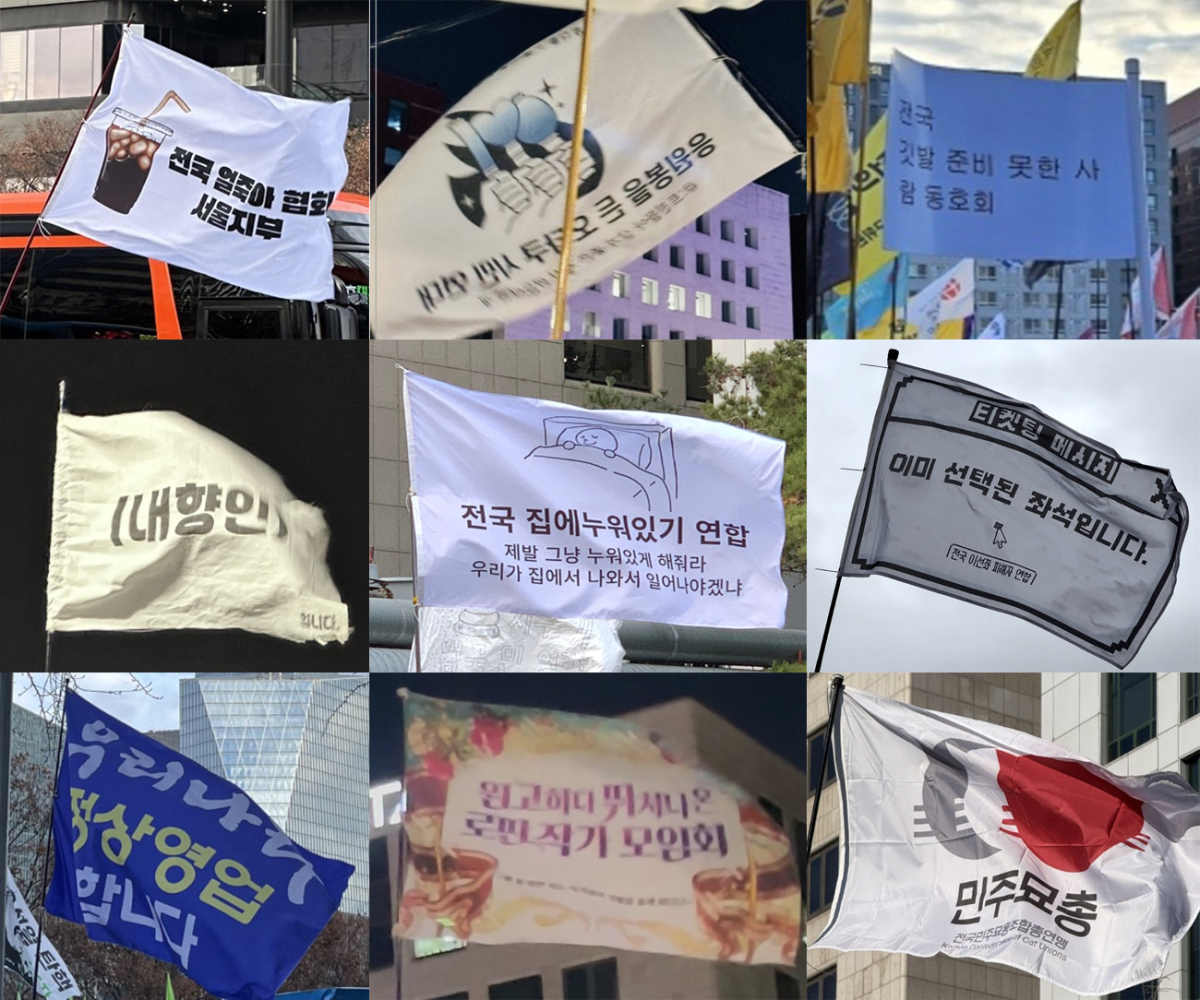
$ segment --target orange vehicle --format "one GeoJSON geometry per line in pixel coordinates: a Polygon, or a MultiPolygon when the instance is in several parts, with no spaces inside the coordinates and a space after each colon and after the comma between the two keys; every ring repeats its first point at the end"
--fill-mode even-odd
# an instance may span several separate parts
{"type": "MultiPolygon", "coordinates": [[[[369,280],[369,198],[342,192],[327,213],[333,237],[335,299],[321,303],[276,299],[176,266],[126,253],[54,226],[47,227],[49,235],[36,235],[0,321],[1,338],[118,339],[269,338],[304,339],[354,339],[367,336],[369,280]]],[[[0,294],[6,288],[34,225],[47,200],[47,193],[0,194],[0,294]]]]}

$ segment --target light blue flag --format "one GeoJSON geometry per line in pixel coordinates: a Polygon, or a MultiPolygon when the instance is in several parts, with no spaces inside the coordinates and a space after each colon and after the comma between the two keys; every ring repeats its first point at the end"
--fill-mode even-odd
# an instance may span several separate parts
{"type": "MultiPolygon", "coordinates": [[[[856,333],[868,330],[880,323],[895,301],[897,308],[903,308],[908,299],[908,259],[902,255],[879,269],[858,286],[856,298],[856,333]]],[[[839,297],[826,309],[825,316],[827,329],[824,339],[846,339],[849,319],[849,295],[839,297]]]]}

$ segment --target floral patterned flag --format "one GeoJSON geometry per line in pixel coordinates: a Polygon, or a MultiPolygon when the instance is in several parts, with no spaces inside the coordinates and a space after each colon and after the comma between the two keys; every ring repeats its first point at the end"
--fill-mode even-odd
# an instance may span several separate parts
{"type": "Polygon", "coordinates": [[[438,700],[408,693],[405,702],[405,826],[408,847],[396,935],[414,940],[452,936],[469,943],[553,943],[587,945],[747,963],[795,964],[800,937],[800,889],[789,838],[747,792],[696,765],[680,761],[648,731],[628,721],[545,710],[438,700]]]}

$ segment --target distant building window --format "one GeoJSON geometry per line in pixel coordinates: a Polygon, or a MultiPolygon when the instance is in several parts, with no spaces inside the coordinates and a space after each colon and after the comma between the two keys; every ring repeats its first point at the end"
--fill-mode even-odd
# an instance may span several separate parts
{"type": "Polygon", "coordinates": [[[1089,296],[1090,302],[1090,307],[1093,309],[1107,308],[1108,304],[1108,298],[1106,294],[1092,294],[1089,296]]]}
{"type": "Polygon", "coordinates": [[[723,241],[730,242],[735,242],[735,229],[733,221],[729,220],[722,220],[720,224],[720,237],[723,241]]]}
{"type": "MultiPolygon", "coordinates": [[[[824,757],[828,728],[824,727],[808,737],[808,778],[810,785],[810,791],[815,790],[817,780],[822,768],[824,757]]],[[[834,758],[831,750],[828,766],[825,771],[822,787],[829,785],[835,780],[834,758]]]]}
{"type": "Polygon", "coordinates": [[[711,402],[706,371],[707,362],[712,356],[712,344],[710,340],[699,338],[685,342],[685,393],[688,400],[704,402],[711,402]]]}
{"type": "Polygon", "coordinates": [[[399,163],[403,157],[404,151],[390,146],[384,148],[384,164],[388,167],[392,167],[399,163]]]}
{"type": "Polygon", "coordinates": [[[404,132],[411,107],[407,101],[391,98],[388,107],[387,128],[393,131],[404,132]]]}
{"type": "Polygon", "coordinates": [[[1153,218],[1149,220],[1149,234],[1152,239],[1158,237],[1159,233],[1159,227],[1158,220],[1153,218]]]}
{"type": "Polygon", "coordinates": [[[736,282],[736,266],[734,261],[725,259],[721,263],[721,277],[723,281],[732,282],[736,282]]]}
{"type": "Polygon", "coordinates": [[[649,250],[642,255],[644,259],[654,262],[658,262],[658,250],[657,247],[649,250]]]}
{"type": "Polygon", "coordinates": [[[1152,211],[1156,211],[1158,208],[1158,203],[1157,194],[1153,193],[1147,194],[1147,200],[1148,208],[1152,211]]]}
{"type": "Polygon", "coordinates": [[[642,340],[651,340],[656,339],[656,327],[652,324],[644,324],[642,327],[642,340]]]}
{"type": "Polygon", "coordinates": [[[628,283],[628,275],[622,272],[615,272],[612,277],[612,293],[613,297],[624,298],[629,298],[628,283]]]}
{"type": "Polygon", "coordinates": [[[721,316],[722,322],[729,324],[736,324],[736,304],[728,300],[723,300],[721,304],[721,316]]]}
{"type": "Polygon", "coordinates": [[[568,379],[602,383],[611,378],[617,387],[646,391],[650,390],[650,375],[648,345],[641,341],[583,340],[563,340],[564,360],[564,375],[568,379]]]}
{"type": "Polygon", "coordinates": [[[712,319],[712,298],[709,293],[701,292],[697,292],[695,300],[695,312],[698,317],[708,319],[712,319]]]}
{"type": "Polygon", "coordinates": [[[669,340],[680,340],[684,339],[684,335],[682,331],[675,330],[671,330],[669,333],[669,340]]]}
{"type": "Polygon", "coordinates": [[[1143,135],[1147,137],[1155,135],[1156,131],[1155,126],[1155,122],[1151,119],[1145,119],[1143,122],[1143,135]]]}
{"type": "Polygon", "coordinates": [[[1026,307],[1039,307],[1041,304],[1041,293],[1033,292],[1025,292],[1023,295],[1023,305],[1026,307]]]}
{"type": "Polygon", "coordinates": [[[585,315],[583,334],[585,337],[598,338],[600,335],[597,313],[593,311],[587,311],[585,315]]]}
{"type": "Polygon", "coordinates": [[[1110,674],[1105,676],[1107,684],[1106,747],[1105,763],[1113,760],[1156,738],[1156,674],[1140,674],[1124,675],[1110,674]]]}
{"type": "Polygon", "coordinates": [[[800,984],[797,978],[781,970],[775,969],[776,995],[779,1000],[800,1000],[800,984]]]}
{"type": "Polygon", "coordinates": [[[1145,144],[1145,158],[1147,163],[1153,162],[1156,158],[1157,155],[1156,150],[1156,146],[1152,144],[1145,144]]]}
{"type": "Polygon", "coordinates": [[[656,279],[642,278],[642,303],[654,306],[658,305],[659,299],[659,283],[656,279]]]}
{"type": "Polygon", "coordinates": [[[979,267],[979,276],[981,280],[995,280],[997,276],[997,268],[993,265],[983,265],[979,267]]]}
{"type": "Polygon", "coordinates": [[[1089,269],[1089,281],[1104,281],[1107,277],[1107,270],[1103,267],[1095,267],[1089,269]]]}
{"type": "Polygon", "coordinates": [[[681,269],[685,267],[685,250],[683,246],[677,245],[671,245],[669,249],[669,258],[671,267],[681,269]]]}
{"type": "Polygon", "coordinates": [[[563,1000],[619,1000],[617,959],[611,958],[563,970],[563,1000]]]}
{"type": "Polygon", "coordinates": [[[1200,792],[1200,753],[1190,758],[1184,762],[1184,774],[1187,781],[1196,791],[1200,792]]]}
{"type": "Polygon", "coordinates": [[[1159,981],[1155,979],[1142,984],[1129,987],[1118,992],[1109,994],[1105,1000],[1144,1000],[1148,997],[1159,997],[1158,985],[1159,981]]]}
{"type": "Polygon", "coordinates": [[[834,843],[813,855],[809,863],[808,883],[809,903],[808,913],[810,918],[830,908],[833,902],[836,889],[839,863],[838,856],[838,844],[834,843]]]}
{"type": "Polygon", "coordinates": [[[760,287],[759,282],[759,275],[758,268],[754,267],[746,267],[745,272],[745,280],[746,286],[753,289],[757,289],[760,287]]]}
{"type": "Polygon", "coordinates": [[[1148,185],[1153,185],[1157,184],[1157,171],[1152,167],[1147,167],[1146,172],[1146,180],[1148,185]]]}
{"type": "Polygon", "coordinates": [[[103,24],[68,27],[54,27],[0,33],[0,100],[7,102],[91,96],[103,70],[102,55],[103,24]]]}
{"type": "Polygon", "coordinates": [[[670,311],[685,311],[687,307],[687,296],[686,289],[681,286],[672,284],[669,287],[668,307],[670,311]]]}
{"type": "Polygon", "coordinates": [[[696,273],[703,276],[710,276],[711,272],[710,261],[710,256],[706,253],[696,253],[696,273]]]}
{"type": "Polygon", "coordinates": [[[708,215],[707,214],[703,214],[696,219],[695,226],[696,232],[706,235],[709,235],[711,231],[711,227],[708,215]]]}
{"type": "Polygon", "coordinates": [[[627,339],[628,325],[627,319],[621,318],[614,318],[613,323],[613,340],[623,340],[627,339]]]}
{"type": "MultiPolygon", "coordinates": [[[[1187,984],[1184,995],[1194,997],[1200,997],[1200,918],[1193,925],[1185,941],[1185,972],[1187,984]]],[[[1193,782],[1194,787],[1200,790],[1200,783],[1193,782]]],[[[1197,761],[1193,761],[1193,766],[1196,766],[1197,761]]]]}
{"type": "Polygon", "coordinates": [[[1200,673],[1187,673],[1182,676],[1183,690],[1183,719],[1187,719],[1200,714],[1200,673]]]}
{"type": "Polygon", "coordinates": [[[1041,336],[1043,331],[1043,324],[1041,319],[1030,319],[1028,318],[1024,320],[1024,331],[1026,335],[1033,336],[1041,336]]]}
{"type": "Polygon", "coordinates": [[[994,308],[997,304],[997,293],[994,291],[981,291],[977,293],[978,304],[981,306],[994,308]]]}
{"type": "Polygon", "coordinates": [[[837,970],[834,968],[814,978],[807,981],[806,1000],[836,1000],[837,970]]]}
{"type": "Polygon", "coordinates": [[[543,988],[541,976],[532,976],[524,978],[490,985],[488,991],[489,1000],[543,1000],[543,988]]]}
{"type": "Polygon", "coordinates": [[[744,245],[749,248],[754,249],[758,249],[759,245],[758,228],[748,227],[744,231],[744,245]]]}
{"type": "Polygon", "coordinates": [[[746,324],[747,328],[756,331],[761,329],[760,312],[758,307],[751,306],[746,308],[746,324]]]}
{"type": "Polygon", "coordinates": [[[1143,94],[1141,99],[1142,101],[1142,108],[1146,111],[1152,111],[1155,106],[1154,94],[1143,94]]]}

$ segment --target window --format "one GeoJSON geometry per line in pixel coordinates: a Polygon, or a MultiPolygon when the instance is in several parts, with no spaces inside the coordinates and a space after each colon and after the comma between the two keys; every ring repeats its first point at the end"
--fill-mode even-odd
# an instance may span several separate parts
{"type": "Polygon", "coordinates": [[[837,978],[836,967],[813,979],[809,980],[807,984],[806,1000],[836,1000],[836,986],[837,978]]]}
{"type": "Polygon", "coordinates": [[[543,1000],[543,990],[541,976],[532,976],[521,979],[490,985],[488,989],[489,1000],[543,1000]]]}
{"type": "Polygon", "coordinates": [[[1097,334],[1106,334],[1108,331],[1108,319],[1103,317],[1096,321],[1096,328],[1097,334]]]}
{"type": "Polygon", "coordinates": [[[391,965],[395,959],[391,933],[391,889],[388,867],[387,838],[380,837],[369,841],[369,893],[371,917],[369,927],[369,960],[371,970],[391,965]]]}
{"type": "Polygon", "coordinates": [[[736,275],[735,271],[736,267],[735,262],[724,258],[721,263],[721,277],[724,282],[736,282],[736,275]]]}
{"type": "Polygon", "coordinates": [[[389,100],[388,110],[387,129],[398,132],[403,132],[408,119],[410,108],[408,102],[394,98],[389,100]]]}
{"type": "Polygon", "coordinates": [[[1149,210],[1154,211],[1158,210],[1158,201],[1156,193],[1150,193],[1147,197],[1147,202],[1149,210]]]}
{"type": "Polygon", "coordinates": [[[683,246],[677,245],[671,245],[669,249],[669,259],[671,267],[681,269],[685,268],[685,251],[683,246]]]}
{"type": "Polygon", "coordinates": [[[1153,111],[1155,106],[1154,95],[1152,94],[1143,93],[1141,96],[1142,108],[1145,111],[1153,111]]]}
{"type": "Polygon", "coordinates": [[[1157,184],[1157,171],[1151,167],[1146,167],[1146,179],[1147,185],[1153,185],[1157,184]]]}
{"type": "Polygon", "coordinates": [[[617,960],[613,958],[563,970],[563,1000],[619,1000],[617,964],[617,960]]]}
{"type": "Polygon", "coordinates": [[[1182,719],[1187,719],[1200,714],[1200,673],[1188,673],[1182,675],[1183,691],[1182,697],[1183,707],[1182,719]]]}
{"type": "MultiPolygon", "coordinates": [[[[827,727],[818,731],[808,738],[808,777],[810,784],[810,791],[814,790],[813,786],[821,770],[828,729],[827,727]]],[[[824,776],[823,787],[833,783],[836,777],[833,757],[831,751],[829,764],[824,776]]]]}
{"type": "Polygon", "coordinates": [[[924,264],[915,264],[910,266],[910,278],[917,279],[924,279],[928,273],[928,266],[924,264]]]}
{"type": "Polygon", "coordinates": [[[671,330],[669,333],[669,340],[683,340],[684,338],[682,331],[675,330],[671,330]]]}
{"type": "Polygon", "coordinates": [[[103,69],[102,50],[103,25],[66,26],[0,33],[0,101],[19,101],[91,96],[103,69]]]}
{"type": "Polygon", "coordinates": [[[704,253],[696,253],[696,273],[703,276],[711,276],[710,258],[708,254],[704,253]]]}
{"type": "Polygon", "coordinates": [[[600,330],[598,322],[597,313],[593,312],[585,312],[584,328],[582,332],[585,337],[596,338],[600,337],[600,330]]]}
{"type": "Polygon", "coordinates": [[[723,300],[721,304],[721,316],[722,322],[729,324],[736,324],[736,304],[728,300],[723,300]]]}
{"type": "Polygon", "coordinates": [[[1106,294],[1091,294],[1089,298],[1090,300],[1090,308],[1096,309],[1099,308],[1107,308],[1108,302],[1108,298],[1106,294]]]}
{"type": "Polygon", "coordinates": [[[1200,753],[1184,761],[1184,775],[1189,784],[1200,793],[1200,753]]]}
{"type": "Polygon", "coordinates": [[[650,261],[657,262],[658,260],[658,247],[649,250],[643,254],[643,258],[650,261]]]}
{"type": "Polygon", "coordinates": [[[404,151],[387,145],[384,149],[384,165],[388,167],[392,167],[399,163],[403,157],[404,151]]]}
{"type": "Polygon", "coordinates": [[[997,276],[997,268],[993,265],[981,265],[979,268],[979,276],[981,280],[995,280],[997,276]]]}
{"type": "Polygon", "coordinates": [[[753,289],[757,289],[760,287],[759,282],[759,275],[758,268],[754,267],[745,267],[745,280],[746,286],[753,289]]]}
{"type": "Polygon", "coordinates": [[[758,249],[758,228],[748,227],[744,229],[743,240],[744,244],[747,248],[758,249]]]}
{"type": "Polygon", "coordinates": [[[1101,267],[1094,267],[1089,270],[1089,281],[1104,281],[1107,277],[1107,272],[1105,268],[1101,267]]]}
{"type": "Polygon", "coordinates": [[[697,292],[695,300],[695,312],[698,317],[708,319],[712,319],[712,298],[709,293],[701,292],[697,292]]]}
{"type": "Polygon", "coordinates": [[[746,326],[752,330],[760,330],[760,311],[758,307],[749,306],[746,310],[746,326]]]}
{"type": "Polygon", "coordinates": [[[687,307],[686,301],[687,297],[686,289],[681,286],[671,284],[669,287],[668,309],[672,311],[685,311],[687,307]]]}
{"type": "Polygon", "coordinates": [[[1148,119],[1143,121],[1143,136],[1147,137],[1155,135],[1155,121],[1148,119]]]}
{"type": "Polygon", "coordinates": [[[776,996],[779,1000],[800,1000],[800,983],[795,977],[776,968],[775,972],[776,996]]]}
{"type": "Polygon", "coordinates": [[[659,303],[659,283],[656,279],[642,278],[642,303],[655,306],[659,303]]]}
{"type": "Polygon", "coordinates": [[[1145,158],[1148,163],[1153,161],[1156,157],[1156,146],[1152,144],[1145,144],[1145,158]]]}
{"type": "Polygon", "coordinates": [[[1043,331],[1042,319],[1024,319],[1024,333],[1028,336],[1041,336],[1043,331]]]}
{"type": "Polygon", "coordinates": [[[1191,997],[1200,997],[1200,918],[1193,925],[1185,940],[1184,953],[1185,980],[1186,984],[1184,995],[1191,997]]]}
{"type": "Polygon", "coordinates": [[[977,293],[978,301],[978,305],[993,308],[997,306],[997,293],[993,291],[981,291],[977,293]]]}
{"type": "Polygon", "coordinates": [[[1152,239],[1157,238],[1159,234],[1159,225],[1157,219],[1151,218],[1149,221],[1149,234],[1152,239]]]}
{"type": "Polygon", "coordinates": [[[1106,675],[1107,693],[1106,741],[1107,745],[1106,763],[1113,760],[1148,742],[1156,736],[1156,674],[1138,674],[1134,675],[1106,675]]]}
{"type": "Polygon", "coordinates": [[[706,235],[709,235],[711,231],[711,226],[708,216],[705,214],[700,216],[696,219],[695,226],[696,232],[706,235]]]}
{"type": "Polygon", "coordinates": [[[656,327],[652,324],[644,324],[642,327],[642,340],[651,340],[656,339],[656,327]]]}
{"type": "Polygon", "coordinates": [[[686,398],[693,401],[710,402],[712,397],[708,391],[706,368],[708,360],[712,355],[712,344],[710,340],[698,339],[685,342],[685,386],[686,398]]]}
{"type": "Polygon", "coordinates": [[[615,385],[621,388],[648,391],[650,387],[648,348],[644,341],[607,341],[564,340],[564,376],[569,379],[601,383],[612,377],[615,385]]]}
{"type": "Polygon", "coordinates": [[[620,298],[629,298],[628,285],[628,275],[622,272],[615,272],[612,277],[612,296],[620,298]]]}
{"type": "Polygon", "coordinates": [[[1023,305],[1026,307],[1040,307],[1042,299],[1041,293],[1035,292],[1025,292],[1023,295],[1023,305]]]}
{"type": "Polygon", "coordinates": [[[1119,992],[1109,994],[1106,1000],[1144,1000],[1148,997],[1155,997],[1159,996],[1158,985],[1158,979],[1127,988],[1119,992]]]}
{"type": "Polygon", "coordinates": [[[623,318],[613,318],[613,340],[623,340],[627,339],[628,327],[628,321],[623,318]]]}
{"type": "Polygon", "coordinates": [[[722,220],[720,224],[720,239],[727,242],[735,242],[734,229],[734,223],[730,220],[722,220]]]}
{"type": "Polygon", "coordinates": [[[838,871],[838,844],[834,843],[813,855],[809,863],[808,885],[809,913],[810,918],[830,908],[832,904],[836,888],[838,871]]]}

